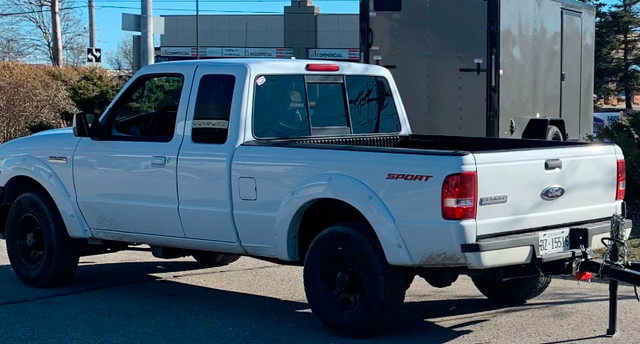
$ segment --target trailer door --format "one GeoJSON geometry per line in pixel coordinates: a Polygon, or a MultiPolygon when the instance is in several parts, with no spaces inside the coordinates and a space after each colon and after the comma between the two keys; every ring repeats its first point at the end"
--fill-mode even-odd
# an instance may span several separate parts
{"type": "Polygon", "coordinates": [[[427,1],[402,1],[401,11],[374,11],[369,21],[372,35],[369,63],[384,65],[392,71],[400,92],[414,133],[474,136],[486,136],[487,62],[487,0],[452,1],[448,0],[431,0],[427,1]]]}
{"type": "Polygon", "coordinates": [[[562,10],[562,43],[561,106],[560,113],[565,122],[567,131],[569,135],[569,139],[580,139],[580,130],[581,94],[582,46],[582,20],[581,13],[568,10],[562,10]]]}

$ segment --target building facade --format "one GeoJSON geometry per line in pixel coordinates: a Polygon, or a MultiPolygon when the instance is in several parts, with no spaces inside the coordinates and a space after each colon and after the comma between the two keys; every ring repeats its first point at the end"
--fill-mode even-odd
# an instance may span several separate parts
{"type": "Polygon", "coordinates": [[[285,6],[283,14],[265,15],[187,15],[165,16],[165,31],[160,38],[161,46],[156,51],[156,62],[201,58],[227,58],[240,57],[263,58],[304,58],[355,61],[360,60],[359,47],[359,16],[355,14],[321,14],[319,7],[313,5],[311,1],[292,0],[290,6],[285,6]]]}

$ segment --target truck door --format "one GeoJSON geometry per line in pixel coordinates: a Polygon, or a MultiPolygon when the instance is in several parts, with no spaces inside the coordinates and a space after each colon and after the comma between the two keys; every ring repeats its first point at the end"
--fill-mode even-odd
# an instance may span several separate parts
{"type": "Polygon", "coordinates": [[[581,91],[582,49],[583,45],[582,40],[582,20],[581,13],[568,10],[562,10],[562,70],[561,79],[562,83],[561,92],[561,116],[564,120],[566,125],[566,129],[571,139],[580,139],[581,133],[580,134],[581,102],[581,91]]]}
{"type": "Polygon", "coordinates": [[[238,238],[233,221],[230,174],[231,163],[239,129],[238,117],[230,114],[240,114],[245,75],[244,69],[228,66],[223,69],[213,66],[201,65],[196,72],[185,130],[185,138],[179,153],[178,178],[179,211],[186,237],[196,239],[224,242],[237,242],[238,238]]]}
{"type": "Polygon", "coordinates": [[[447,0],[413,1],[403,1],[401,6],[383,6],[385,2],[396,2],[396,0],[375,0],[370,8],[369,63],[383,65],[391,70],[403,99],[414,133],[475,136],[487,136],[487,72],[488,65],[487,40],[488,2],[484,0],[451,1],[447,0]]]}
{"type": "Polygon", "coordinates": [[[182,139],[182,133],[176,129],[183,125],[194,67],[185,65],[175,65],[164,69],[162,73],[144,74],[133,80],[114,103],[101,118],[101,127],[105,128],[105,132],[99,139],[83,138],[77,146],[73,160],[74,178],[78,205],[90,229],[129,233],[157,235],[173,237],[184,237],[178,211],[176,180],[177,155],[182,139]]]}

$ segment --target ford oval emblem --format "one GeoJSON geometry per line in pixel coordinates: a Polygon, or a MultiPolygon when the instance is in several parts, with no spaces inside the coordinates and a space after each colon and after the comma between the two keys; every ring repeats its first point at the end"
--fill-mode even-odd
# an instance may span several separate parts
{"type": "Polygon", "coordinates": [[[541,198],[548,201],[552,201],[557,199],[561,197],[565,194],[565,190],[563,187],[559,186],[555,185],[557,186],[551,186],[544,189],[541,193],[541,198]]]}

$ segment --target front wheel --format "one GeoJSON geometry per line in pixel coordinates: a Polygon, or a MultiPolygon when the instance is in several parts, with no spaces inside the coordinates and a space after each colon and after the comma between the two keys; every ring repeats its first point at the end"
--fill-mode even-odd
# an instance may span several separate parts
{"type": "Polygon", "coordinates": [[[399,312],[403,303],[407,284],[407,277],[404,269],[389,265],[377,240],[367,233],[367,228],[358,224],[341,224],[324,229],[313,241],[305,258],[304,269],[304,287],[312,311],[321,322],[340,335],[351,337],[360,337],[370,335],[390,324],[399,312]]]}
{"type": "Polygon", "coordinates": [[[7,251],[12,268],[21,281],[33,287],[50,287],[64,284],[71,279],[77,268],[79,257],[76,243],[70,238],[60,215],[53,201],[44,192],[35,192],[22,194],[12,204],[8,215],[6,229],[6,239],[7,251]]]}
{"type": "Polygon", "coordinates": [[[490,301],[501,304],[514,304],[523,303],[538,296],[544,292],[551,282],[551,276],[536,276],[500,281],[491,280],[483,276],[473,276],[472,281],[480,292],[487,297],[490,301]]]}

